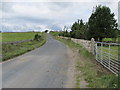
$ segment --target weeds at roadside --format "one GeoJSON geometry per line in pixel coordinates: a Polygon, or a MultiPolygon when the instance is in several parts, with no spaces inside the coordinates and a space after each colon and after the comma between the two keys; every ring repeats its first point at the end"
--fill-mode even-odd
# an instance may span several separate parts
{"type": "MultiPolygon", "coordinates": [[[[62,42],[66,45],[79,51],[79,56],[83,58],[81,59],[80,57],[80,61],[79,59],[76,65],[76,69],[79,71],[77,72],[81,71],[82,75],[83,78],[84,76],[85,81],[86,81],[90,84],[86,87],[95,88],[118,88],[118,76],[115,75],[108,71],[108,70],[97,63],[93,55],[90,53],[84,48],[78,44],[75,43],[70,40],[64,39],[60,39],[62,38],[56,37],[54,35],[54,38],[62,42]]],[[[76,78],[76,88],[80,88],[80,79],[81,75],[78,75],[77,73],[76,78]]]]}

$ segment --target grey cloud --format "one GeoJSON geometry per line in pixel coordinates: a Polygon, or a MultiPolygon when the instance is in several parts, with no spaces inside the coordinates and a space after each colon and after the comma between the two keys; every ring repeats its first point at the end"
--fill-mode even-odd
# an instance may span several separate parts
{"type": "MultiPolygon", "coordinates": [[[[10,17],[3,16],[2,21],[4,23],[8,23],[13,25],[13,27],[5,26],[4,24],[3,28],[4,27],[3,31],[9,30],[8,31],[12,30],[11,31],[19,29],[18,32],[21,29],[21,31],[32,30],[34,29],[41,30],[43,29],[42,26],[43,25],[47,27],[44,27],[52,30],[59,30],[67,24],[68,25],[67,23],[72,24],[71,22],[73,22],[77,20],[78,19],[84,19],[82,20],[87,21],[87,17],[88,19],[90,15],[95,4],[91,3],[87,3],[83,2],[79,3],[67,2],[49,2],[33,3],[35,2],[31,3],[30,2],[28,3],[22,3],[24,2],[19,3],[11,2],[11,3],[9,2],[5,3],[4,1],[2,8],[0,8],[1,10],[10,16],[10,17]],[[51,16],[50,18],[48,14],[49,19],[43,16],[41,18],[41,15],[37,17],[33,15],[34,16],[27,14],[29,15],[20,14],[20,15],[14,11],[12,7],[13,5],[17,5],[32,6],[37,7],[35,8],[40,9],[42,5],[46,7],[46,8],[50,10],[49,14],[51,14],[51,16]],[[69,13],[61,13],[59,16],[59,12],[65,10],[66,8],[66,11],[64,11],[69,13]],[[33,26],[30,27],[27,27],[26,24],[29,23],[33,26]],[[57,13],[56,16],[51,12],[55,12],[57,13]],[[38,26],[38,27],[34,25],[40,25],[41,27],[38,26]],[[16,26],[16,24],[19,24],[19,26],[16,26]],[[26,30],[25,26],[26,27],[28,28],[26,30]],[[21,28],[22,27],[23,27],[25,28],[21,28]]],[[[103,2],[100,4],[104,4],[110,6],[108,5],[112,3],[103,3],[103,2]]],[[[43,11],[45,11],[44,8],[43,11]]],[[[99,4],[101,3],[96,3],[99,4]]]]}
{"type": "Polygon", "coordinates": [[[2,7],[0,8],[3,12],[7,12],[8,13],[13,12],[13,9],[11,8],[13,4],[14,3],[8,2],[4,2],[0,4],[2,4],[2,7]]]}
{"type": "Polygon", "coordinates": [[[52,24],[54,25],[46,26],[52,30],[61,30],[61,27],[58,25],[52,24]]]}
{"type": "Polygon", "coordinates": [[[120,2],[119,0],[118,7],[118,27],[120,30],[120,2]]]}

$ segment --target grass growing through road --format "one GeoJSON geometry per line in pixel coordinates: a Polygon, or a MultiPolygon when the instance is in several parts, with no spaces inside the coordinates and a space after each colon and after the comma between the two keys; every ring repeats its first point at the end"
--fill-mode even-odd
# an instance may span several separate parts
{"type": "Polygon", "coordinates": [[[76,87],[79,88],[80,88],[80,83],[81,77],[85,77],[83,78],[90,84],[86,87],[99,88],[118,88],[118,76],[117,76],[113,74],[108,71],[98,63],[96,61],[94,58],[95,57],[84,48],[78,44],[77,44],[73,42],[69,39],[70,40],[64,39],[62,39],[54,36],[54,38],[62,42],[71,48],[73,48],[79,50],[79,54],[81,58],[78,61],[76,65],[76,68],[79,72],[80,70],[82,74],[77,75],[76,78],[76,87]]]}
{"type": "MultiPolygon", "coordinates": [[[[12,44],[6,44],[2,45],[2,60],[5,61],[6,60],[14,57],[25,53],[34,49],[43,45],[46,41],[46,35],[45,34],[41,34],[41,37],[40,41],[36,41],[34,40],[26,42],[15,44],[10,45],[12,44]]],[[[34,35],[33,36],[34,38],[34,35]]]]}

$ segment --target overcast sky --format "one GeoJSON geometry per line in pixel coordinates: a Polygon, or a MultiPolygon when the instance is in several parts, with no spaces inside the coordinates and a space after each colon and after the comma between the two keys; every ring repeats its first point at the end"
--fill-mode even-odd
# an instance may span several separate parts
{"type": "Polygon", "coordinates": [[[0,15],[2,15],[0,18],[0,22],[1,22],[0,26],[2,26],[2,31],[7,32],[14,32],[33,31],[44,31],[45,29],[54,30],[62,30],[65,25],[69,27],[78,19],[83,19],[84,22],[87,22],[92,12],[94,6],[95,7],[97,5],[104,5],[108,6],[111,10],[111,12],[115,14],[115,17],[118,21],[118,0],[101,0],[101,3],[100,0],[79,0],[79,3],[78,0],[69,0],[69,3],[68,0],[61,0],[61,2],[57,0],[56,1],[55,3],[55,0],[44,0],[44,2],[41,0],[3,0],[2,1],[0,4],[0,15]]]}

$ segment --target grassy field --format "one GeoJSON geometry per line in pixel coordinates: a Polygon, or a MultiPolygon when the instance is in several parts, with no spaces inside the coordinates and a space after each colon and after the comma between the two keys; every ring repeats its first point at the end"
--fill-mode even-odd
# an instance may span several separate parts
{"type": "Polygon", "coordinates": [[[119,38],[104,38],[103,41],[119,41],[120,40],[120,36],[119,38]]]}
{"type": "MultiPolygon", "coordinates": [[[[109,72],[103,67],[97,63],[93,55],[90,53],[84,48],[80,45],[75,43],[70,40],[62,39],[54,36],[54,38],[62,42],[66,45],[73,49],[75,49],[79,50],[79,55],[83,57],[81,58],[85,58],[82,60],[80,58],[76,64],[76,69],[79,71],[77,72],[81,71],[82,75],[80,75],[80,74],[76,76],[76,87],[79,88],[80,88],[80,83],[81,77],[85,77],[83,78],[89,83],[88,87],[93,88],[118,88],[118,76],[115,75],[109,72]]],[[[111,89],[106,89],[109,90],[111,89]]]]}
{"type": "Polygon", "coordinates": [[[61,33],[59,32],[51,32],[49,33],[53,35],[51,36],[57,36],[61,33]]]}
{"type": "Polygon", "coordinates": [[[37,33],[40,34],[42,33],[38,32],[17,32],[19,33],[15,32],[17,33],[2,33],[2,42],[11,42],[23,40],[33,39],[35,34],[37,33]]]}
{"type": "MultiPolygon", "coordinates": [[[[32,50],[39,47],[45,43],[46,41],[46,36],[44,32],[42,35],[41,33],[41,37],[39,41],[32,40],[32,41],[25,42],[16,44],[11,44],[13,45],[9,44],[6,44],[2,45],[2,61],[3,61],[7,60],[16,56],[18,56],[32,50]]],[[[24,40],[28,39],[32,39],[34,37],[35,33],[31,33],[31,35],[29,32],[27,38],[25,38],[27,34],[27,33],[24,34],[25,33],[21,33],[19,34],[18,35],[19,37],[21,35],[22,36],[21,34],[23,34],[23,39],[22,37],[22,39],[20,39],[20,37],[17,39],[12,40],[9,36],[9,38],[11,39],[5,38],[5,37],[4,35],[2,39],[5,41],[14,41],[18,40],[16,41],[21,40],[26,39],[24,40]],[[29,35],[30,38],[28,38],[29,35]]],[[[14,33],[16,34],[16,38],[17,37],[17,33],[14,33]]],[[[8,36],[12,35],[14,34],[9,34],[10,35],[8,36]]],[[[15,36],[11,37],[13,38],[14,37],[15,39],[15,36]]],[[[7,36],[7,33],[6,34],[7,36]]]]}
{"type": "Polygon", "coordinates": [[[102,47],[102,49],[99,45],[98,49],[101,53],[101,49],[103,53],[104,52],[109,53],[110,51],[110,54],[115,56],[118,57],[118,46],[110,46],[110,50],[109,52],[109,47],[107,46],[102,47]]]}

